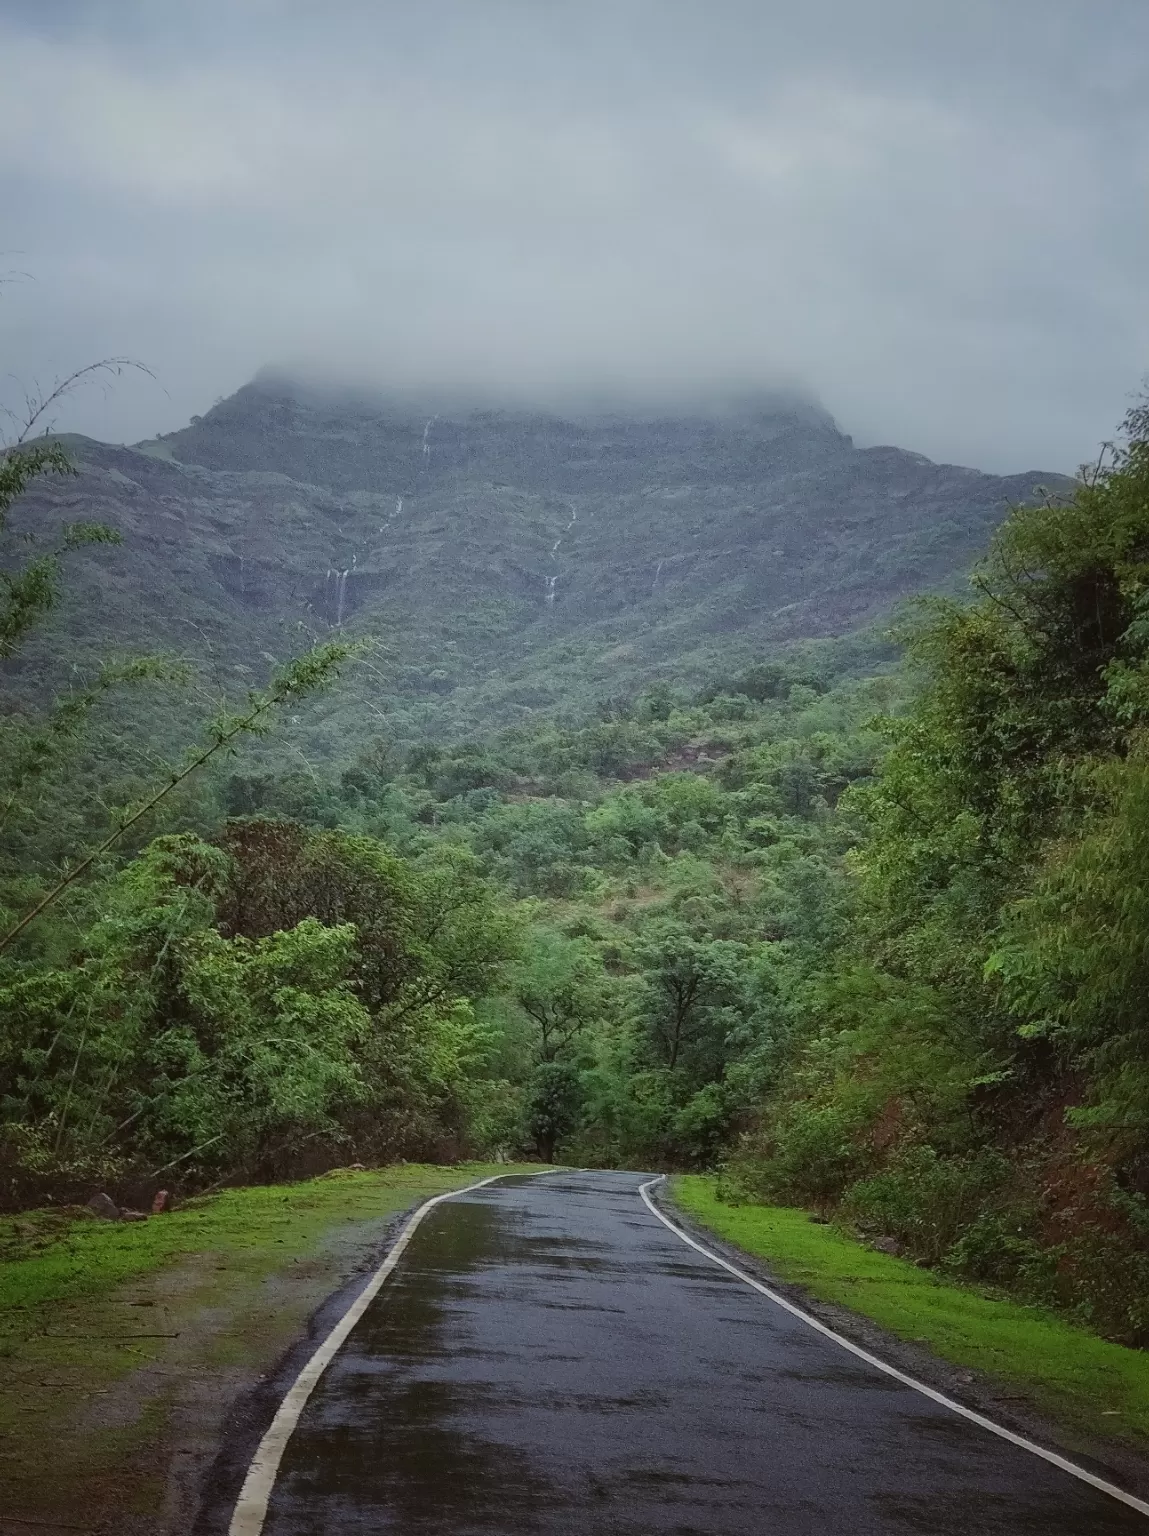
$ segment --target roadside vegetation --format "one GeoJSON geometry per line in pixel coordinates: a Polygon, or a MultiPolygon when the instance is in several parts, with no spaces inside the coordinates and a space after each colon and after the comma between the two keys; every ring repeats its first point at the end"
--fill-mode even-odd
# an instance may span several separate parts
{"type": "MultiPolygon", "coordinates": [[[[1121,441],[1071,492],[1013,511],[977,572],[968,601],[926,601],[902,623],[900,664],[871,637],[791,647],[689,691],[662,683],[574,718],[546,716],[484,738],[401,746],[382,739],[331,774],[282,752],[253,764],[213,762],[180,788],[167,819],[113,843],[0,957],[0,1197],[11,1206],[84,1199],[94,1186],[140,1202],[156,1189],[300,1176],[340,1162],[529,1155],[575,1163],[721,1170],[717,1193],[735,1209],[793,1204],[947,1276],[988,1286],[1130,1345],[1149,1340],[1149,1046],[1141,1017],[1149,923],[1149,412],[1132,412],[1121,441]]],[[[14,921],[60,882],[60,807],[79,847],[100,844],[107,797],[71,806],[66,733],[57,733],[22,813],[0,830],[2,897],[14,921]]],[[[0,729],[4,761],[20,764],[31,726],[14,711],[0,729]]],[[[95,725],[74,739],[89,782],[98,780],[95,725]]]]}
{"type": "Polygon", "coordinates": [[[41,1211],[0,1218],[0,1500],[5,1518],[21,1526],[131,1533],[164,1529],[189,1530],[200,1479],[213,1460],[231,1403],[271,1371],[283,1352],[305,1333],[308,1315],[350,1276],[378,1262],[390,1220],[426,1198],[511,1168],[480,1165],[411,1165],[374,1172],[339,1170],[317,1180],[234,1190],[195,1199],[175,1211],[147,1222],[110,1223],[76,1211],[41,1211]]]}
{"type": "Polygon", "coordinates": [[[1008,1411],[1014,1402],[1027,1402],[1088,1442],[1119,1435],[1142,1448],[1149,1442],[1149,1357],[1076,1326],[1048,1308],[1017,1303],[997,1289],[954,1280],[868,1246],[835,1225],[814,1222],[799,1208],[732,1203],[720,1198],[713,1176],[675,1176],[671,1188],[675,1204],[690,1218],[762,1261],[782,1280],[801,1286],[810,1297],[848,1309],[959,1368],[950,1390],[961,1399],[975,1381],[1008,1411]]]}

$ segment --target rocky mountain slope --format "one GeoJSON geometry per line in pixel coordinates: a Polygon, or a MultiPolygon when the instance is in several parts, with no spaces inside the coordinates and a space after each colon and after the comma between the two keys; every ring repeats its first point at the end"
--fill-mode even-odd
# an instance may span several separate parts
{"type": "MultiPolygon", "coordinates": [[[[256,380],[181,431],[131,449],[70,438],[80,477],[43,483],[22,507],[21,519],[42,528],[54,518],[93,516],[122,529],[124,547],[89,551],[72,571],[73,600],[61,622],[79,650],[160,648],[192,655],[223,685],[255,681],[270,661],[332,632],[378,637],[376,656],[306,727],[312,749],[341,752],[370,734],[477,728],[539,710],[618,694],[654,677],[700,682],[780,643],[847,634],[879,617],[904,595],[950,584],[971,562],[1008,505],[1058,478],[1035,473],[999,478],[894,448],[857,449],[818,406],[781,396],[747,400],[704,411],[570,416],[321,394],[269,376],[256,380]]],[[[25,675],[39,678],[61,641],[58,632],[31,658],[25,675]]]]}

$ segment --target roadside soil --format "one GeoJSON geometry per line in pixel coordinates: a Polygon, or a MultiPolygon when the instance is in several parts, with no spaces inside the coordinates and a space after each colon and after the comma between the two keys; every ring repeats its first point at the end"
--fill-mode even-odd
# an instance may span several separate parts
{"type": "Polygon", "coordinates": [[[88,1536],[186,1536],[193,1528],[202,1485],[228,1435],[255,1421],[248,1405],[275,1382],[278,1362],[322,1331],[377,1265],[406,1214],[428,1196],[515,1168],[465,1164],[454,1167],[405,1166],[364,1173],[336,1172],[305,1184],[228,1192],[142,1224],[107,1223],[32,1214],[3,1223],[0,1268],[0,1535],[81,1531],[88,1536]]]}

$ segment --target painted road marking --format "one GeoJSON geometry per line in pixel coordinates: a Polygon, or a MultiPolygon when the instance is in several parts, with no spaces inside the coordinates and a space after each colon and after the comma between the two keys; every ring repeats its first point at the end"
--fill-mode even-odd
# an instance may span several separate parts
{"type": "Polygon", "coordinates": [[[265,1522],[269,1501],[287,1443],[315,1386],[398,1262],[423,1218],[438,1204],[486,1186],[505,1177],[536,1177],[559,1170],[549,1169],[525,1175],[518,1172],[491,1176],[471,1185],[430,1198],[415,1211],[367,1285],[307,1361],[281,1403],[250,1464],[229,1524],[227,1536],[260,1536],[265,1522]]]}
{"type": "Polygon", "coordinates": [[[1056,1453],[1011,1431],[887,1363],[833,1330],[729,1261],[705,1247],[667,1217],[651,1200],[649,1192],[655,1185],[666,1180],[664,1175],[645,1182],[639,1189],[643,1201],[655,1217],[686,1244],[816,1331],[875,1368],[966,1419],[1055,1466],[1144,1515],[1149,1516],[1149,1504],[1056,1453]]]}

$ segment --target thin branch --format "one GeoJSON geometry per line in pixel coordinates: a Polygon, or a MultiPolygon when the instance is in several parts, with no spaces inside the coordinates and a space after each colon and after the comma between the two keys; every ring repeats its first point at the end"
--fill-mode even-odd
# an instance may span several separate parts
{"type": "Polygon", "coordinates": [[[153,810],[175,789],[240,735],[250,732],[258,733],[262,719],[293,694],[304,695],[323,682],[327,673],[350,653],[351,646],[331,646],[287,670],[245,715],[212,725],[213,740],[180,770],[172,772],[167,783],[151,795],[118,825],[106,838],[58,881],[46,894],[0,941],[0,952],[4,951],[33,921],[52,905],[104,854],[117,844],[127,832],[153,810]]]}
{"type": "MultiPolygon", "coordinates": [[[[85,365],[57,383],[47,396],[27,397],[26,404],[27,411],[22,429],[15,438],[15,445],[19,446],[26,442],[51,408],[70,393],[84,380],[99,373],[108,373],[117,378],[127,369],[137,370],[155,381],[155,376],[147,366],[130,358],[112,357],[85,365]]],[[[50,430],[46,423],[43,431],[50,430]]]]}
{"type": "Polygon", "coordinates": [[[225,1133],[220,1133],[161,1167],[156,1169],[148,1177],[153,1178],[164,1172],[168,1171],[177,1165],[223,1139],[225,1133]]]}

